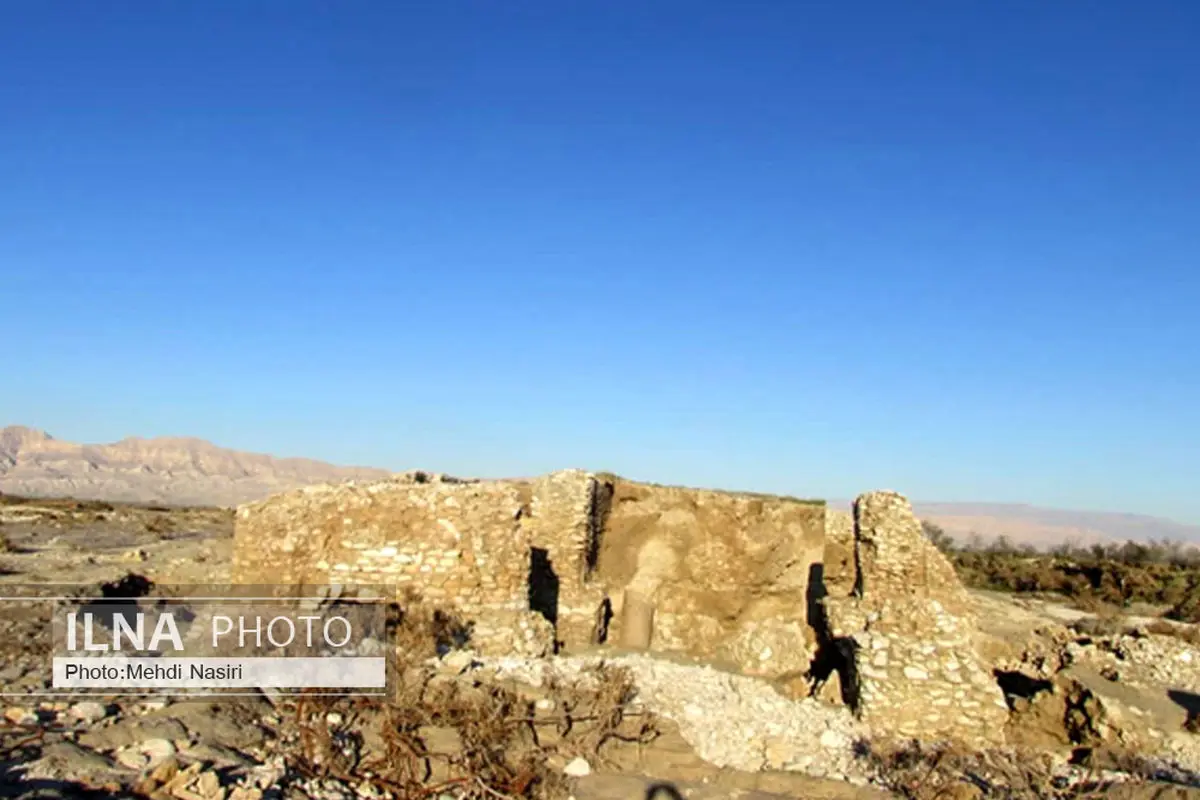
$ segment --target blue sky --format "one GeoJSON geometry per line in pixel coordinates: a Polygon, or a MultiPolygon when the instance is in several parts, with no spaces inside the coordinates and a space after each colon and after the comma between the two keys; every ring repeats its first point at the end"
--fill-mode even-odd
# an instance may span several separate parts
{"type": "Polygon", "coordinates": [[[17,1],[0,6],[0,293],[5,323],[0,422],[37,425],[62,438],[102,442],[130,435],[196,435],[236,448],[392,467],[504,476],[580,465],[665,482],[837,497],[889,487],[923,500],[1021,501],[1063,507],[1147,512],[1200,523],[1200,105],[1200,7],[1191,2],[649,2],[57,2],[17,1]]]}

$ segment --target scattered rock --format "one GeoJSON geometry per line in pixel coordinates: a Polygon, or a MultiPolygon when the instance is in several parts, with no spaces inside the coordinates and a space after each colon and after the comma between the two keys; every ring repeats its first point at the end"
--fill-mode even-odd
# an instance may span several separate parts
{"type": "Polygon", "coordinates": [[[565,766],[563,770],[564,774],[571,777],[581,777],[589,775],[592,771],[589,762],[585,759],[581,757],[576,757],[565,766]]]}
{"type": "Polygon", "coordinates": [[[232,749],[216,743],[201,742],[195,745],[180,749],[179,755],[188,760],[200,761],[218,767],[249,767],[255,762],[232,749]]]}
{"type": "Polygon", "coordinates": [[[86,701],[76,704],[70,707],[67,712],[68,719],[86,724],[94,724],[102,720],[108,716],[108,708],[104,705],[98,702],[92,701],[86,701]]]}
{"type": "Polygon", "coordinates": [[[175,719],[163,717],[152,718],[144,717],[133,717],[119,720],[114,724],[89,730],[79,735],[79,743],[83,746],[102,751],[121,749],[129,749],[149,740],[162,739],[170,743],[176,740],[188,738],[187,730],[181,722],[175,719]]]}
{"type": "Polygon", "coordinates": [[[180,771],[178,762],[173,756],[165,760],[152,770],[149,777],[161,785],[172,780],[180,771]]]}
{"type": "Polygon", "coordinates": [[[113,779],[119,773],[112,762],[96,752],[88,750],[70,742],[59,742],[48,745],[43,751],[40,758],[27,766],[24,776],[28,780],[69,778],[73,780],[81,780],[102,782],[113,779]]]}
{"type": "Polygon", "coordinates": [[[219,798],[224,796],[218,775],[212,771],[202,772],[195,782],[195,789],[203,798],[219,798]]]}
{"type": "Polygon", "coordinates": [[[39,719],[36,712],[28,708],[17,706],[13,706],[5,709],[4,714],[4,718],[9,722],[16,725],[29,725],[36,724],[39,719]]]}
{"type": "Polygon", "coordinates": [[[440,659],[442,667],[457,674],[460,674],[471,668],[477,661],[474,654],[468,650],[457,649],[459,650],[452,650],[440,659]]]}
{"type": "Polygon", "coordinates": [[[115,755],[117,762],[126,767],[139,771],[155,768],[174,756],[176,752],[176,747],[171,741],[159,738],[145,740],[135,745],[118,750],[115,755]]]}

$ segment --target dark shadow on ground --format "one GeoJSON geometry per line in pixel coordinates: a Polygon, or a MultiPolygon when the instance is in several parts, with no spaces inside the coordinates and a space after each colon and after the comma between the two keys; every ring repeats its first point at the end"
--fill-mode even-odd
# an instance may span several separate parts
{"type": "Polygon", "coordinates": [[[657,800],[660,798],[666,798],[666,800],[684,800],[684,797],[674,784],[666,782],[654,783],[646,789],[645,800],[657,800]]]}
{"type": "Polygon", "coordinates": [[[1200,734],[1200,694],[1179,690],[1172,689],[1167,692],[1169,699],[1182,708],[1188,716],[1184,725],[1185,730],[1195,733],[1200,734]]]}

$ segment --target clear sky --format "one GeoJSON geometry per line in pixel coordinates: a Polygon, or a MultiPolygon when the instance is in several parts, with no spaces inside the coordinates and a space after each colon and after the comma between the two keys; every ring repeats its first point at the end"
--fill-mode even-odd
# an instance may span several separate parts
{"type": "Polygon", "coordinates": [[[922,500],[1020,501],[1071,508],[1140,511],[1200,523],[1200,3],[1180,2],[852,2],[655,0],[356,2],[54,2],[0,3],[0,297],[4,323],[0,423],[32,424],[62,438],[103,442],[131,435],[195,435],[235,448],[364,464],[500,477],[579,465],[664,482],[839,497],[890,487],[922,500]]]}

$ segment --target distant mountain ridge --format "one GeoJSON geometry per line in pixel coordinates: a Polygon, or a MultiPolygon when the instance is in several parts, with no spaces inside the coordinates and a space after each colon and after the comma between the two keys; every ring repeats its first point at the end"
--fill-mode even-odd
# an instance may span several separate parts
{"type": "MultiPolygon", "coordinates": [[[[181,505],[233,506],[304,485],[389,476],[388,470],[364,467],[343,467],[304,458],[281,458],[226,449],[201,439],[180,437],[143,438],[131,437],[109,444],[80,444],[58,440],[42,431],[22,426],[0,428],[0,492],[18,495],[181,505]]],[[[1200,527],[1144,515],[1062,510],[1015,504],[913,502],[917,514],[940,525],[960,542],[976,534],[988,541],[1004,534],[1017,544],[1051,545],[1063,542],[1086,543],[1160,539],[1200,543],[1200,527]]],[[[848,508],[849,500],[830,501],[830,506],[848,508]]]]}
{"type": "Polygon", "coordinates": [[[0,492],[18,495],[164,504],[230,506],[257,500],[273,493],[310,484],[387,476],[390,471],[372,468],[336,466],[309,459],[275,457],[226,449],[197,438],[165,437],[146,439],[131,437],[109,444],[81,444],[59,440],[38,429],[11,425],[0,430],[0,492]]]}
{"type": "Polygon", "coordinates": [[[919,503],[914,505],[918,513],[937,522],[954,535],[964,538],[974,531],[987,540],[1004,534],[1016,542],[1029,541],[1035,544],[1045,540],[1074,541],[1080,543],[1167,540],[1200,543],[1200,527],[1153,516],[1129,513],[1074,511],[1018,504],[954,503],[919,503]]]}
{"type": "MultiPolygon", "coordinates": [[[[1024,504],[963,502],[927,502],[913,501],[914,510],[919,517],[936,523],[962,544],[977,536],[986,543],[1004,535],[1016,545],[1029,544],[1041,547],[1064,543],[1087,545],[1099,543],[1120,543],[1131,540],[1143,542],[1167,540],[1200,545],[1200,526],[1142,514],[1055,509],[1024,504]]],[[[831,501],[831,505],[849,507],[851,501],[831,501]]]]}

